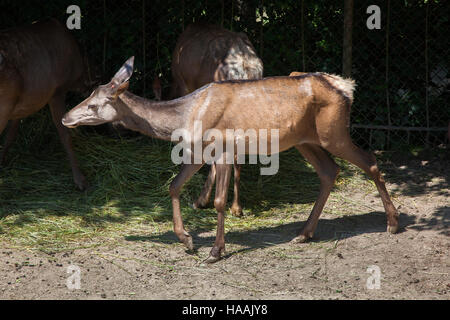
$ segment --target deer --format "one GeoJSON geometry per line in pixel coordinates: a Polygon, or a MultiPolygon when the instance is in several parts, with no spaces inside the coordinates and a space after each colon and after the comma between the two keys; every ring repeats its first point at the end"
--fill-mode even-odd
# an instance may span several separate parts
{"type": "MultiPolygon", "coordinates": [[[[387,220],[387,232],[396,233],[398,229],[398,213],[390,198],[374,154],[365,152],[353,143],[349,133],[349,117],[355,86],[354,81],[339,76],[322,73],[308,73],[298,76],[288,76],[270,77],[258,80],[231,80],[210,83],[185,96],[172,100],[159,102],[142,98],[128,91],[129,80],[133,73],[134,57],[130,57],[122,66],[109,83],[98,87],[90,96],[68,112],[62,119],[62,123],[71,129],[81,125],[97,125],[110,122],[118,122],[127,128],[160,139],[170,141],[175,130],[181,128],[193,133],[195,121],[201,121],[203,133],[209,129],[214,129],[226,135],[226,129],[278,129],[279,152],[295,147],[314,168],[320,178],[320,189],[318,197],[306,222],[292,242],[301,244],[312,238],[316,229],[320,215],[339,173],[339,167],[328,153],[346,160],[361,168],[375,183],[385,209],[387,220]]],[[[224,228],[227,194],[231,173],[231,164],[224,161],[216,161],[216,189],[214,203],[217,214],[216,240],[205,263],[212,263],[220,260],[225,251],[225,233],[224,228]]],[[[186,162],[181,165],[180,171],[170,184],[169,191],[172,203],[174,232],[180,241],[190,250],[194,250],[193,238],[185,229],[180,209],[180,195],[182,187],[205,163],[186,162]]],[[[223,153],[218,155],[219,160],[228,157],[230,152],[225,147],[223,153]]],[[[201,143],[206,146],[214,142],[202,139],[201,143]]]]}
{"type": "Polygon", "coordinates": [[[67,29],[55,19],[51,18],[26,26],[8,29],[0,31],[0,135],[10,121],[10,124],[1,158],[1,165],[6,164],[6,155],[17,135],[21,119],[25,118],[37,112],[48,104],[50,108],[53,121],[69,159],[75,184],[80,190],[85,190],[88,184],[86,178],[81,171],[73,149],[69,130],[61,124],[61,120],[65,112],[65,98],[68,91],[77,91],[83,93],[87,88],[87,80],[84,63],[80,50],[76,41],[67,29]]]}
{"type": "MultiPolygon", "coordinates": [[[[242,32],[233,32],[215,25],[200,23],[195,23],[187,26],[178,39],[172,55],[171,71],[172,75],[172,83],[169,95],[169,100],[186,95],[211,82],[228,80],[249,79],[260,79],[263,75],[263,63],[246,34],[242,32]]],[[[199,197],[193,204],[193,208],[205,208],[209,202],[214,184],[216,171],[215,166],[212,165],[199,197]]],[[[235,216],[242,216],[243,212],[239,199],[239,187],[241,171],[241,164],[234,163],[234,195],[230,211],[235,216]]],[[[160,79],[156,77],[153,81],[153,90],[156,100],[162,100],[160,79]]]]}

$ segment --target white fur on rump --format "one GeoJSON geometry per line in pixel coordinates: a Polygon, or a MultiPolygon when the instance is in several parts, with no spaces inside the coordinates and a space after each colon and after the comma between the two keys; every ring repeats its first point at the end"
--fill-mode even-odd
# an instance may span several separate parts
{"type": "Polygon", "coordinates": [[[344,95],[348,98],[353,102],[353,93],[355,89],[356,85],[355,81],[352,79],[348,78],[346,79],[339,76],[338,75],[323,73],[334,87],[342,91],[344,95]]]}

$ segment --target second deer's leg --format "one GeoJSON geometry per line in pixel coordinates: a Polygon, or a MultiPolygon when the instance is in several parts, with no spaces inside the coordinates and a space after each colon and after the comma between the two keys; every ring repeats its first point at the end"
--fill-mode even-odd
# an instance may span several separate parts
{"type": "MultiPolygon", "coordinates": [[[[211,168],[200,195],[193,205],[194,208],[205,208],[209,202],[212,192],[216,177],[216,168],[214,163],[211,168]]],[[[237,164],[235,160],[234,167],[234,195],[233,202],[231,208],[231,213],[235,216],[242,216],[242,207],[239,201],[239,187],[240,181],[241,165],[237,164]]]]}
{"type": "Polygon", "coordinates": [[[216,168],[214,162],[211,166],[209,173],[202,190],[198,199],[194,202],[193,206],[195,209],[200,208],[205,208],[207,205],[209,201],[215,181],[216,177],[216,168]]]}
{"type": "Polygon", "coordinates": [[[85,190],[88,185],[87,181],[81,171],[73,149],[70,133],[67,127],[63,126],[61,121],[64,115],[65,111],[65,94],[55,95],[49,102],[50,107],[53,121],[56,127],[61,141],[68,155],[70,163],[72,169],[73,177],[75,183],[80,190],[85,190]]]}
{"type": "Polygon", "coordinates": [[[183,164],[181,170],[172,182],[169,189],[172,202],[173,215],[174,231],[177,236],[181,242],[183,242],[188,249],[193,250],[193,242],[192,238],[186,230],[185,230],[181,214],[180,203],[179,195],[182,187],[204,164],[183,164]]]}
{"type": "Polygon", "coordinates": [[[3,147],[0,163],[1,166],[5,165],[6,161],[6,156],[9,149],[16,138],[17,136],[18,130],[20,123],[20,119],[15,119],[17,120],[12,120],[10,121],[10,125],[8,129],[6,138],[5,143],[3,147]]]}
{"type": "Polygon", "coordinates": [[[225,211],[227,200],[227,195],[231,174],[231,164],[216,164],[216,190],[214,204],[218,215],[217,222],[216,240],[212,249],[209,258],[205,261],[210,264],[219,260],[221,256],[221,254],[225,252],[225,241],[224,237],[225,233],[224,229],[225,215],[225,211]]]}
{"type": "Polygon", "coordinates": [[[320,188],[319,195],[305,225],[298,235],[293,241],[296,242],[304,242],[313,237],[314,232],[317,226],[320,215],[332,189],[336,178],[339,172],[339,168],[332,158],[319,146],[310,144],[304,144],[295,146],[308,162],[312,164],[318,175],[320,180],[320,188]]]}

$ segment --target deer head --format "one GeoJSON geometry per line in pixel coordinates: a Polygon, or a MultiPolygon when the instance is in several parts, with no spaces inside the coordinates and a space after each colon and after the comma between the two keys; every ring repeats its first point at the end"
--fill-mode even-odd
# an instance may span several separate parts
{"type": "Polygon", "coordinates": [[[129,80],[133,73],[134,57],[130,57],[119,70],[108,84],[102,85],[96,88],[89,97],[71,110],[63,117],[62,121],[63,125],[70,128],[74,128],[80,125],[96,125],[116,121],[120,116],[118,97],[128,89],[129,85],[129,80]]]}

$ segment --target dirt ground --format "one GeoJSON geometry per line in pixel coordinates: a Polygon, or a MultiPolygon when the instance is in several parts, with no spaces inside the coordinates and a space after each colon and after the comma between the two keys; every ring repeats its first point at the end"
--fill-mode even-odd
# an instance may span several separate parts
{"type": "Polygon", "coordinates": [[[338,199],[347,198],[347,204],[363,205],[358,214],[339,216],[326,212],[321,216],[314,240],[305,244],[289,243],[306,220],[309,212],[300,212],[293,221],[281,216],[279,226],[246,231],[227,230],[227,253],[225,258],[213,265],[202,264],[202,259],[207,257],[214,239],[214,231],[193,234],[198,253],[189,254],[171,233],[155,236],[125,237],[117,243],[105,241],[103,245],[54,254],[5,248],[0,248],[0,298],[5,299],[450,299],[450,214],[449,181],[450,165],[441,158],[428,160],[392,160],[383,164],[387,185],[400,212],[400,233],[393,235],[386,233],[386,220],[380,199],[376,192],[367,194],[359,192],[357,187],[345,188],[339,198],[332,195],[328,204],[339,204],[338,199]],[[67,278],[76,279],[79,274],[80,288],[68,289],[67,278]],[[70,274],[69,266],[77,266],[80,273],[70,274]],[[367,270],[379,271],[379,288],[375,279],[377,274],[367,270]]]}

